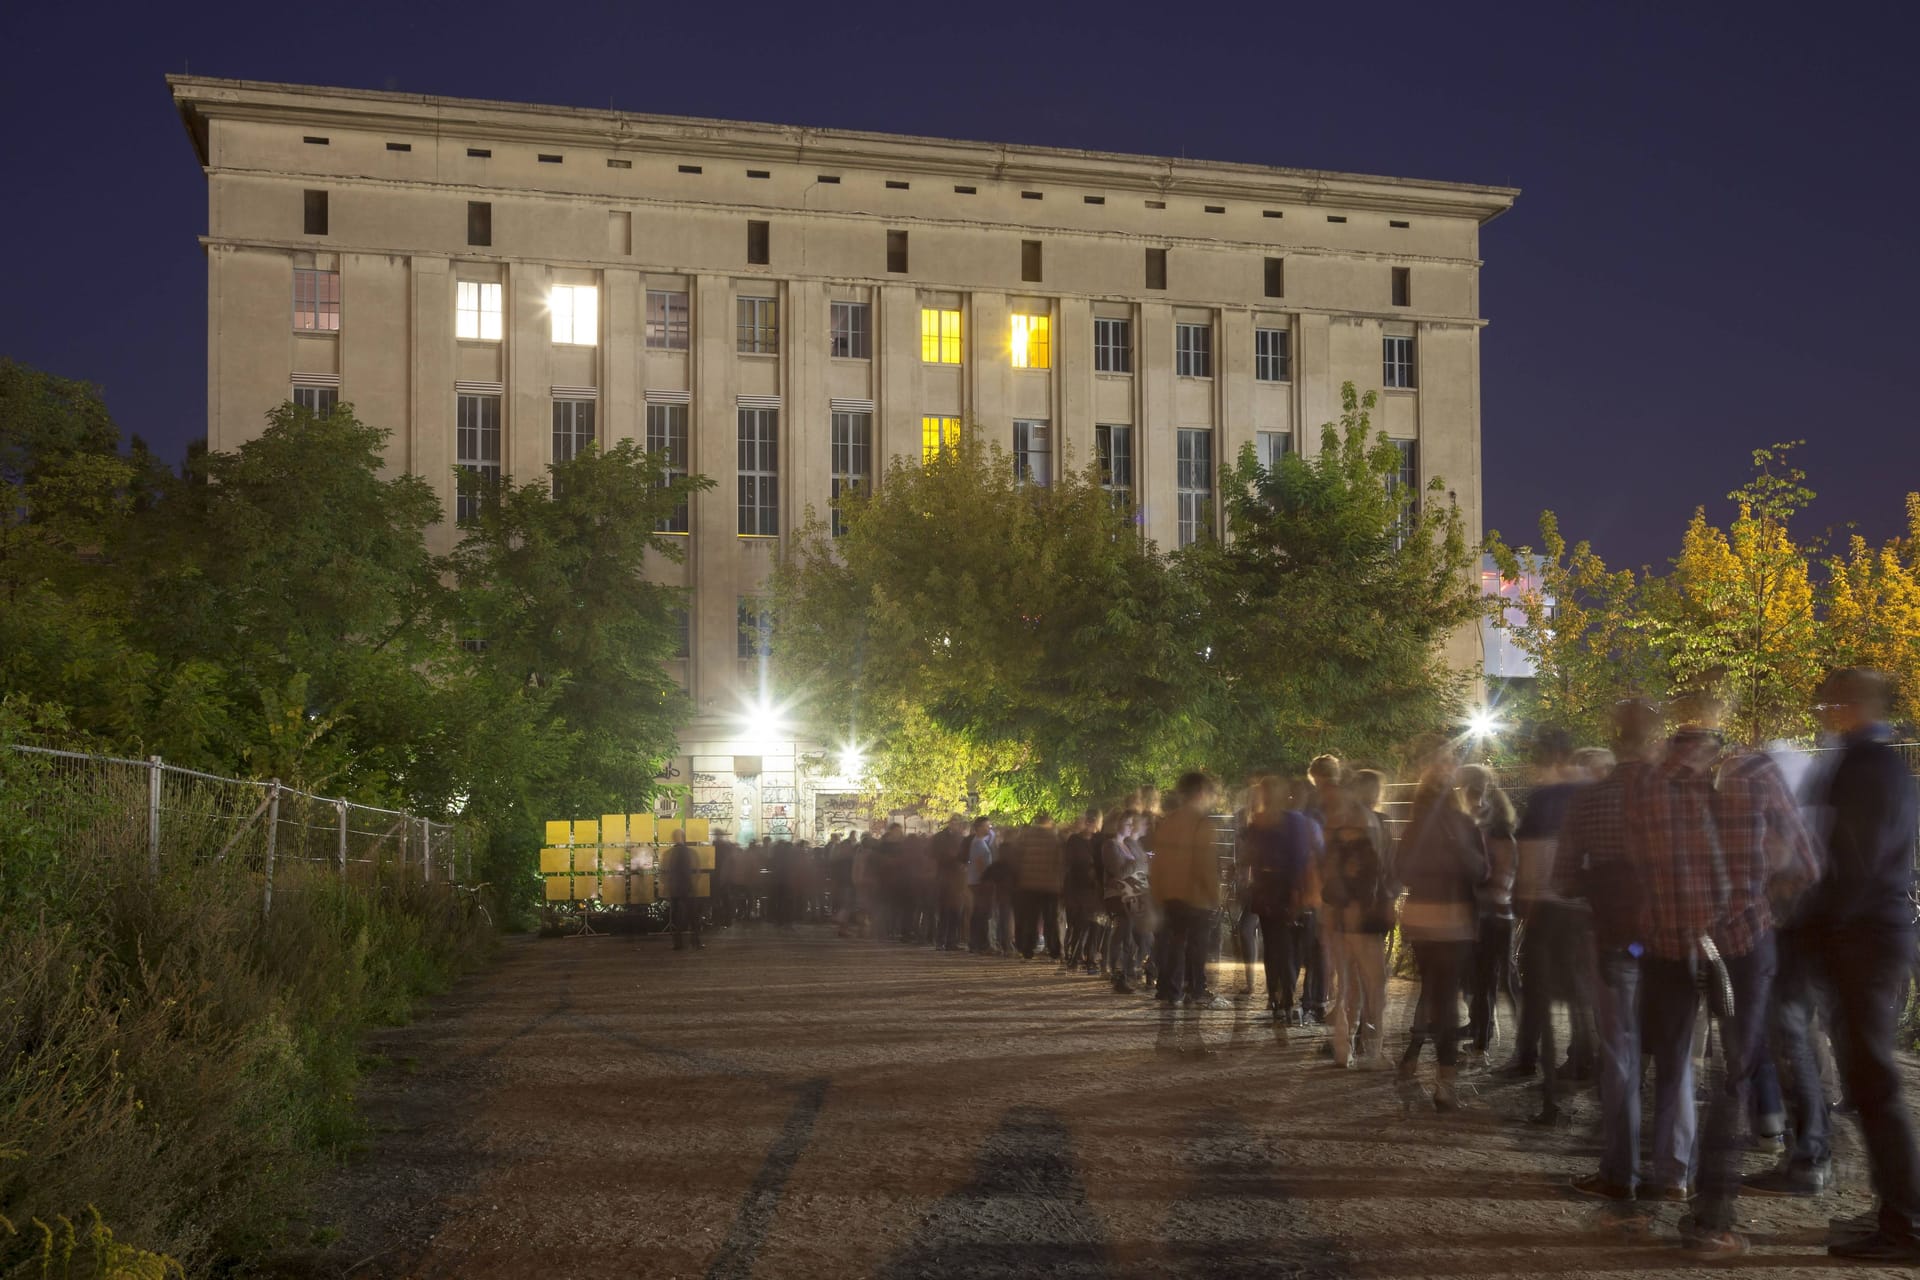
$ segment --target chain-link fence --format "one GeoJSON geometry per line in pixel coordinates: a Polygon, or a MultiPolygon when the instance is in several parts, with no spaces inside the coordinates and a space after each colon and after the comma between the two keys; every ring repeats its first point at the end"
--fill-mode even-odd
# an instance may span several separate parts
{"type": "Polygon", "coordinates": [[[246,868],[259,879],[262,913],[271,913],[275,891],[298,891],[294,868],[321,869],[364,889],[405,883],[471,885],[480,836],[472,826],[437,822],[411,814],[312,794],[277,782],[229,778],[166,764],[158,756],[142,761],[15,744],[10,749],[34,757],[57,783],[45,793],[59,798],[36,806],[31,818],[54,831],[72,855],[102,857],[143,848],[152,876],[181,861],[210,860],[246,868]]]}

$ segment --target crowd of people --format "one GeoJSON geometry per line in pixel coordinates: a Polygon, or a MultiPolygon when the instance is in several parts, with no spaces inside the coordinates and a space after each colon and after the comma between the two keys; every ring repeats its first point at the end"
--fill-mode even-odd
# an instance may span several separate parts
{"type": "Polygon", "coordinates": [[[1219,789],[1204,773],[1186,774],[1168,797],[1146,788],[1118,807],[1006,828],[956,815],[937,831],[838,833],[820,849],[795,841],[717,847],[714,922],[830,920],[840,933],[928,945],[949,952],[1050,961],[1173,1008],[1225,1007],[1209,980],[1224,935],[1238,954],[1249,998],[1256,955],[1275,1032],[1323,1024],[1321,1054],[1339,1069],[1383,1060],[1390,942],[1409,951],[1421,987],[1395,1073],[1404,1095],[1453,1111],[1462,1058],[1511,1079],[1540,1079],[1539,1125],[1559,1123],[1569,1087],[1597,1086],[1603,1156],[1571,1189],[1632,1212],[1682,1202],[1681,1241],[1711,1255],[1745,1252],[1734,1209],[1740,1193],[1817,1196],[1833,1181],[1830,1122],[1836,1092],[1858,1114],[1878,1205],[1871,1216],[1833,1222],[1835,1256],[1920,1263],[1920,1162],[1893,1052],[1915,961],[1916,780],[1888,741],[1889,684],[1877,672],[1845,668],[1828,676],[1814,709],[1831,749],[1787,758],[1727,743],[1713,696],[1619,703],[1610,746],[1578,749],[1562,734],[1539,734],[1524,804],[1516,808],[1489,768],[1462,762],[1456,743],[1424,750],[1404,822],[1386,820],[1383,775],[1320,756],[1302,778],[1257,777],[1230,821],[1218,815],[1219,789]],[[1650,1158],[1642,1167],[1642,1071],[1654,1074],[1650,1158]],[[1742,1153],[1757,1145],[1779,1153],[1775,1167],[1742,1178],[1742,1153]],[[1490,1065],[1505,1006],[1513,1057],[1490,1065]],[[1430,1088],[1420,1078],[1428,1047],[1436,1060],[1430,1088]]]}

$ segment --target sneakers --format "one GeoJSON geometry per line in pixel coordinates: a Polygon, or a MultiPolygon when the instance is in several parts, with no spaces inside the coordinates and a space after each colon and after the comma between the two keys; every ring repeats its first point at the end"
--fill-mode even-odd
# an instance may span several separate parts
{"type": "Polygon", "coordinates": [[[1832,1179],[1830,1163],[1813,1164],[1782,1164],[1775,1168],[1743,1178],[1744,1191],[1767,1195],[1807,1197],[1817,1196],[1828,1188],[1832,1179]]]}
{"type": "Polygon", "coordinates": [[[1877,1228],[1866,1234],[1834,1242],[1828,1245],[1828,1252],[1831,1256],[1856,1260],[1907,1264],[1920,1263],[1920,1239],[1891,1235],[1877,1228]]]}
{"type": "Polygon", "coordinates": [[[1690,1251],[1720,1257],[1744,1255],[1750,1247],[1746,1237],[1730,1228],[1716,1228],[1705,1226],[1690,1214],[1680,1219],[1679,1232],[1683,1246],[1690,1251]]]}
{"type": "Polygon", "coordinates": [[[1610,1180],[1597,1173],[1573,1179],[1569,1185],[1574,1192],[1584,1196],[1618,1202],[1630,1201],[1635,1198],[1633,1189],[1610,1180]]]}

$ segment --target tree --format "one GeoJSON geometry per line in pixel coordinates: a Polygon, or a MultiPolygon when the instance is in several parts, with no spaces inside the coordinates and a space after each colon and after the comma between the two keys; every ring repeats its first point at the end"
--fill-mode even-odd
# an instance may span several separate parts
{"type": "Polygon", "coordinates": [[[1810,729],[1807,706],[1821,672],[1822,644],[1807,550],[1792,538],[1790,522],[1815,496],[1788,457],[1798,441],[1752,451],[1754,476],[1727,496],[1737,505],[1737,516],[1726,531],[1712,525],[1699,508],[1688,526],[1672,573],[1647,608],[1650,632],[1665,654],[1673,688],[1712,686],[1729,698],[1731,728],[1748,743],[1802,735],[1810,729]]]}
{"type": "Polygon", "coordinates": [[[1825,593],[1826,655],[1829,665],[1861,665],[1877,668],[1893,676],[1899,693],[1898,716],[1910,724],[1920,720],[1920,492],[1907,495],[1907,534],[1875,549],[1857,534],[1851,539],[1846,556],[1828,560],[1828,586],[1825,593]]]}
{"type": "Polygon", "coordinates": [[[1051,487],[1022,483],[1007,452],[966,431],[959,446],[927,460],[895,459],[875,493],[841,499],[842,536],[835,539],[825,521],[811,517],[777,567],[769,592],[775,607],[774,660],[782,686],[795,692],[810,722],[856,740],[900,744],[884,775],[892,793],[951,805],[962,781],[985,807],[1019,813],[1119,795],[1196,759],[1206,728],[1194,712],[1210,677],[1196,639],[1200,602],[1091,475],[1068,470],[1051,487]],[[944,751],[920,749],[945,737],[944,751]],[[957,776],[952,758],[968,761],[957,776]]]}
{"type": "Polygon", "coordinates": [[[1401,455],[1370,423],[1375,394],[1358,397],[1351,382],[1343,387],[1341,419],[1325,426],[1315,456],[1285,455],[1272,469],[1261,468],[1250,445],[1221,475],[1229,539],[1190,546],[1175,557],[1175,574],[1190,575],[1203,589],[1210,668],[1219,675],[1213,761],[1226,773],[1302,765],[1313,753],[1331,749],[1350,756],[1382,758],[1419,735],[1451,723],[1458,714],[1463,675],[1447,669],[1440,648],[1450,632],[1473,621],[1481,607],[1461,519],[1438,476],[1429,481],[1427,501],[1395,487],[1401,455]]]}
{"type": "Polygon", "coordinates": [[[686,695],[665,671],[679,649],[684,602],[680,590],[646,579],[649,558],[679,561],[682,543],[655,531],[693,492],[712,487],[707,477],[671,477],[658,457],[628,440],[603,451],[591,448],[550,468],[550,478],[486,488],[477,515],[452,557],[461,615],[483,684],[496,698],[529,700],[549,732],[566,742],[557,768],[543,774],[542,800],[558,812],[626,811],[648,803],[661,761],[673,755],[677,728],[689,711],[686,695]]]}
{"type": "Polygon", "coordinates": [[[1639,624],[1640,583],[1632,570],[1610,570],[1585,539],[1569,547],[1551,510],[1540,516],[1541,550],[1509,547],[1497,531],[1488,531],[1484,544],[1506,582],[1532,579],[1533,588],[1499,601],[1493,617],[1534,664],[1536,672],[1531,691],[1537,717],[1546,724],[1565,729],[1579,741],[1602,742],[1610,735],[1610,709],[1622,695],[1662,692],[1665,676],[1639,624]],[[1508,607],[1521,614],[1517,623],[1506,617],[1508,607]]]}

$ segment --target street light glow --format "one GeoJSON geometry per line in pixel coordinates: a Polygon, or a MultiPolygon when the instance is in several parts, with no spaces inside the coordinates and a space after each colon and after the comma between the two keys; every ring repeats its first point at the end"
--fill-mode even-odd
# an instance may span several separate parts
{"type": "Polygon", "coordinates": [[[1476,739],[1490,738],[1496,735],[1501,727],[1498,717],[1491,708],[1481,707],[1470,713],[1467,722],[1468,733],[1476,739]]]}
{"type": "Polygon", "coordinates": [[[844,778],[858,778],[863,771],[866,763],[863,751],[857,744],[850,743],[842,748],[839,759],[840,775],[844,778]]]}

